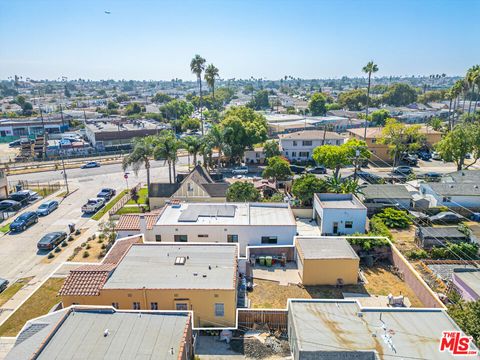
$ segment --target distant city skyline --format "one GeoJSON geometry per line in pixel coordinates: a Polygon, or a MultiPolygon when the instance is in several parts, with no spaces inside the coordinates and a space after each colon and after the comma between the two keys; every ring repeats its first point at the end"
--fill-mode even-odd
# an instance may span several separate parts
{"type": "Polygon", "coordinates": [[[264,78],[275,81],[287,75],[308,79],[351,77],[364,77],[362,67],[372,59],[379,67],[378,77],[442,74],[463,76],[470,66],[480,62],[478,15],[480,11],[480,1],[474,0],[413,0],[391,1],[369,0],[359,1],[349,0],[327,1],[302,0],[224,1],[216,0],[194,1],[157,1],[91,0],[66,2],[57,0],[0,1],[0,80],[16,75],[38,79],[55,79],[64,76],[70,79],[167,80],[178,78],[191,81],[196,80],[189,67],[191,58],[198,53],[219,68],[221,78],[264,78]]]}

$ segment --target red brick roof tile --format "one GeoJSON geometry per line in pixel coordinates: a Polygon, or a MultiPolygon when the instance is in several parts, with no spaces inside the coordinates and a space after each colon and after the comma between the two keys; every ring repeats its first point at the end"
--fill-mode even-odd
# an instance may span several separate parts
{"type": "Polygon", "coordinates": [[[59,292],[59,296],[98,296],[101,288],[102,288],[112,271],[116,265],[112,264],[105,264],[95,265],[84,265],[71,271],[59,292]]]}

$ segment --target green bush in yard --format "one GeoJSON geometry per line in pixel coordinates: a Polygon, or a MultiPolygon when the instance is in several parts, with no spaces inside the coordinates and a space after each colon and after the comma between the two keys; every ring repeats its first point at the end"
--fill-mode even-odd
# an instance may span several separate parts
{"type": "Polygon", "coordinates": [[[392,208],[385,208],[383,211],[375,215],[373,218],[380,218],[385,225],[389,228],[393,228],[402,229],[408,228],[412,223],[410,215],[405,211],[392,208]]]}
{"type": "Polygon", "coordinates": [[[407,255],[408,259],[413,260],[428,259],[429,257],[429,256],[428,252],[422,249],[417,249],[419,250],[413,250],[407,253],[407,255]]]}
{"type": "Polygon", "coordinates": [[[363,250],[368,251],[374,248],[383,246],[387,246],[389,245],[388,241],[384,238],[372,238],[367,236],[376,236],[372,234],[363,235],[361,234],[355,234],[353,238],[348,238],[350,245],[354,246],[354,245],[358,246],[363,250]]]}
{"type": "Polygon", "coordinates": [[[478,251],[480,245],[471,243],[462,243],[456,244],[452,243],[448,243],[442,247],[434,247],[430,250],[429,254],[431,259],[449,259],[454,260],[459,259],[479,259],[478,251]]]}
{"type": "Polygon", "coordinates": [[[392,239],[392,235],[388,227],[387,226],[380,217],[375,216],[370,220],[369,224],[370,230],[369,234],[373,236],[383,236],[392,239]]]}

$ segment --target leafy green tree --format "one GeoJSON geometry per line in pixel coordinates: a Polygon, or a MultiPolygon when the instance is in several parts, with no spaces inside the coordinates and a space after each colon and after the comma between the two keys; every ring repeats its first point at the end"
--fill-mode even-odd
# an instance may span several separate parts
{"type": "Polygon", "coordinates": [[[214,66],[213,64],[209,64],[206,68],[205,70],[205,74],[204,76],[205,80],[212,91],[212,96],[214,102],[215,100],[215,82],[219,75],[219,69],[214,66]]]}
{"type": "Polygon", "coordinates": [[[352,111],[359,111],[365,107],[367,102],[367,94],[365,90],[361,89],[356,89],[348,91],[339,94],[338,98],[338,102],[342,107],[352,111]]]}
{"type": "Polygon", "coordinates": [[[195,74],[197,78],[197,80],[199,87],[200,102],[199,106],[200,112],[200,119],[201,123],[202,135],[204,135],[203,117],[202,112],[202,81],[201,77],[204,70],[205,70],[205,66],[206,60],[199,55],[197,53],[191,61],[190,66],[191,72],[195,74]]]}
{"type": "Polygon", "coordinates": [[[381,219],[385,225],[389,228],[403,229],[407,228],[412,224],[412,220],[409,214],[405,211],[392,208],[385,208],[379,213],[374,216],[381,219]]]}
{"type": "Polygon", "coordinates": [[[360,158],[369,158],[370,154],[366,146],[366,142],[355,139],[351,139],[341,145],[326,145],[320,146],[314,149],[312,157],[317,164],[321,164],[330,169],[334,170],[334,177],[338,179],[340,169],[345,166],[352,165],[356,157],[357,149],[360,153],[360,158]]]}
{"type": "Polygon", "coordinates": [[[145,167],[147,175],[147,192],[149,191],[150,185],[150,159],[153,155],[153,152],[155,144],[155,136],[150,136],[142,138],[135,138],[133,141],[133,148],[132,152],[123,158],[122,165],[124,172],[130,165],[136,175],[140,169],[142,165],[145,167]]]}
{"type": "Polygon", "coordinates": [[[69,98],[71,97],[71,93],[67,86],[65,86],[64,89],[64,95],[65,97],[69,98]]]}
{"type": "Polygon", "coordinates": [[[443,127],[443,121],[441,118],[437,117],[432,117],[427,121],[427,125],[431,127],[433,130],[437,131],[441,131],[443,127]]]}
{"type": "Polygon", "coordinates": [[[29,116],[33,114],[33,105],[29,102],[24,102],[22,106],[22,114],[26,116],[29,116]]]}
{"type": "Polygon", "coordinates": [[[200,125],[200,120],[195,118],[187,118],[182,121],[182,129],[184,132],[189,130],[194,131],[196,131],[200,129],[201,123],[200,125]]]}
{"type": "Polygon", "coordinates": [[[173,100],[173,98],[167,94],[162,93],[158,92],[151,98],[152,102],[159,104],[167,103],[173,100]]]}
{"type": "Polygon", "coordinates": [[[129,104],[125,107],[125,114],[128,115],[140,114],[140,113],[145,111],[145,108],[143,107],[138,103],[134,102],[129,104]]]}
{"type": "Polygon", "coordinates": [[[480,343],[480,300],[468,302],[462,301],[464,300],[459,300],[454,303],[447,306],[448,310],[448,313],[458,325],[467,335],[472,336],[477,345],[480,343]]]}
{"type": "Polygon", "coordinates": [[[226,194],[227,202],[255,202],[260,200],[261,195],[259,191],[254,187],[253,183],[249,182],[241,181],[236,181],[228,187],[226,194]]]}
{"type": "Polygon", "coordinates": [[[430,102],[436,102],[445,100],[447,96],[446,94],[447,90],[433,90],[435,91],[431,91],[425,92],[425,93],[418,96],[418,102],[424,104],[426,104],[430,102]]]}
{"type": "Polygon", "coordinates": [[[467,168],[477,162],[480,157],[480,125],[477,123],[461,123],[456,126],[441,140],[436,145],[436,149],[444,160],[454,162],[457,166],[457,170],[463,169],[465,164],[465,160],[468,153],[472,154],[474,158],[474,162],[467,167],[467,168]]]}
{"type": "Polygon", "coordinates": [[[107,104],[107,109],[110,110],[115,110],[119,108],[119,104],[113,101],[109,101],[107,104]]]}
{"type": "Polygon", "coordinates": [[[327,100],[324,94],[317,92],[312,95],[308,106],[309,111],[312,116],[322,116],[326,114],[326,104],[327,100]]]}
{"type": "Polygon", "coordinates": [[[318,178],[312,174],[306,174],[294,180],[292,187],[292,191],[293,195],[301,201],[302,205],[307,206],[312,205],[313,201],[313,197],[315,193],[322,193],[327,191],[327,186],[324,180],[318,178]]]}
{"type": "Polygon", "coordinates": [[[269,140],[264,143],[263,147],[263,151],[265,155],[265,158],[268,159],[272,157],[281,155],[281,153],[278,142],[274,140],[269,140]]]}
{"type": "Polygon", "coordinates": [[[249,107],[255,110],[262,110],[270,108],[270,105],[268,97],[269,94],[267,90],[259,90],[261,91],[257,91],[253,97],[253,98],[247,105],[247,107],[249,107]]]}
{"type": "Polygon", "coordinates": [[[417,100],[417,93],[415,89],[408,84],[404,83],[395,83],[389,87],[387,91],[383,94],[382,99],[383,103],[394,106],[405,106],[411,104],[417,100]]]}
{"type": "Polygon", "coordinates": [[[367,121],[369,117],[368,115],[369,113],[370,96],[371,80],[371,75],[379,70],[378,65],[376,64],[372,61],[371,61],[367,63],[367,65],[362,68],[362,71],[368,75],[367,96],[367,100],[365,108],[366,113],[365,116],[365,130],[364,128],[365,134],[365,139],[366,137],[366,130],[368,125],[367,121]]]}
{"type": "Polygon", "coordinates": [[[395,166],[397,164],[402,154],[406,152],[418,150],[425,141],[425,137],[419,133],[420,127],[421,126],[417,125],[408,126],[397,121],[396,119],[391,118],[386,120],[386,124],[382,131],[382,137],[379,142],[388,145],[390,154],[395,166]]]}
{"type": "Polygon", "coordinates": [[[288,161],[284,158],[280,156],[269,158],[267,164],[262,174],[262,178],[273,178],[275,181],[280,180],[286,180],[293,175],[292,171],[290,169],[290,165],[288,161]]]}
{"type": "Polygon", "coordinates": [[[384,126],[386,121],[386,119],[391,117],[389,111],[385,109],[374,110],[370,115],[369,120],[377,126],[384,126]]]}
{"type": "Polygon", "coordinates": [[[169,120],[176,120],[191,116],[193,114],[194,108],[192,104],[185,101],[175,99],[163,105],[159,109],[163,117],[169,120]]]}
{"type": "Polygon", "coordinates": [[[126,94],[119,94],[117,95],[116,96],[116,101],[120,103],[123,102],[129,101],[130,99],[128,95],[126,94]]]}

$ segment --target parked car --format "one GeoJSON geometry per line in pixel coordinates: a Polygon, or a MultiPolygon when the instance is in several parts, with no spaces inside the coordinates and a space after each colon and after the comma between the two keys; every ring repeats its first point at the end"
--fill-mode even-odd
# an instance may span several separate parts
{"type": "Polygon", "coordinates": [[[361,179],[368,182],[368,183],[375,184],[379,184],[383,182],[383,178],[375,174],[366,172],[364,171],[357,171],[357,176],[361,179]]]}
{"type": "Polygon", "coordinates": [[[305,173],[306,169],[305,167],[297,165],[290,165],[290,170],[295,174],[301,174],[305,173]]]}
{"type": "Polygon", "coordinates": [[[327,173],[327,169],[323,166],[316,166],[316,167],[308,169],[307,168],[307,173],[316,174],[325,174],[327,173]]]}
{"type": "Polygon", "coordinates": [[[0,293],[2,292],[8,287],[9,281],[5,279],[1,278],[0,279],[0,293]]]}
{"type": "Polygon", "coordinates": [[[41,216],[45,216],[50,214],[50,213],[58,208],[59,204],[57,201],[53,200],[49,201],[47,201],[41,204],[37,210],[37,214],[41,216]]]}
{"type": "Polygon", "coordinates": [[[432,154],[431,155],[433,160],[442,160],[442,159],[441,155],[437,152],[432,152],[432,154]]]}
{"type": "Polygon", "coordinates": [[[480,222],[480,213],[478,212],[476,212],[472,214],[470,218],[471,218],[471,220],[475,221],[480,222]]]}
{"type": "Polygon", "coordinates": [[[67,233],[65,232],[52,232],[45,235],[39,240],[37,244],[37,248],[40,250],[52,250],[57,246],[63,242],[67,237],[67,233]]]}
{"type": "Polygon", "coordinates": [[[12,200],[6,199],[8,200],[4,200],[0,201],[0,211],[7,212],[12,212],[17,211],[21,209],[22,205],[21,203],[14,200],[12,200]]]}
{"type": "Polygon", "coordinates": [[[92,213],[96,212],[105,205],[105,199],[101,198],[92,198],[88,200],[86,204],[82,206],[81,210],[85,213],[92,213]]]}
{"type": "Polygon", "coordinates": [[[462,216],[456,213],[452,212],[441,212],[436,215],[430,217],[430,221],[435,224],[454,223],[458,223],[465,220],[466,219],[462,216]]]}
{"type": "Polygon", "coordinates": [[[418,163],[418,157],[414,155],[406,155],[402,160],[402,161],[410,166],[416,166],[418,163]]]}
{"type": "Polygon", "coordinates": [[[241,167],[237,167],[232,170],[232,174],[237,175],[244,174],[242,175],[248,174],[249,171],[247,166],[239,166],[241,167]]]}
{"type": "Polygon", "coordinates": [[[92,162],[88,162],[81,166],[82,170],[83,169],[91,168],[100,167],[100,163],[93,161],[92,162]]]}
{"type": "Polygon", "coordinates": [[[108,201],[115,196],[116,192],[116,190],[111,188],[103,188],[97,195],[98,198],[103,198],[107,201],[108,201]]]}
{"type": "Polygon", "coordinates": [[[413,171],[411,167],[409,166],[399,166],[395,168],[393,172],[395,174],[404,175],[408,175],[412,173],[413,171]]]}
{"type": "Polygon", "coordinates": [[[431,160],[432,156],[429,152],[425,151],[422,151],[418,153],[418,157],[422,160],[427,161],[431,160]]]}
{"type": "Polygon", "coordinates": [[[425,174],[425,178],[427,181],[434,182],[439,182],[441,180],[442,176],[442,174],[435,172],[429,172],[425,174]]]}
{"type": "Polygon", "coordinates": [[[9,194],[8,200],[13,200],[19,202],[23,206],[27,205],[28,203],[38,197],[38,193],[34,191],[28,190],[23,190],[9,194]]]}
{"type": "Polygon", "coordinates": [[[18,139],[19,140],[15,140],[9,143],[9,147],[11,148],[20,146],[21,144],[20,140],[18,139]]]}
{"type": "Polygon", "coordinates": [[[10,225],[10,231],[14,232],[23,231],[27,229],[30,226],[38,222],[38,216],[36,212],[26,212],[16,218],[10,225]]]}

